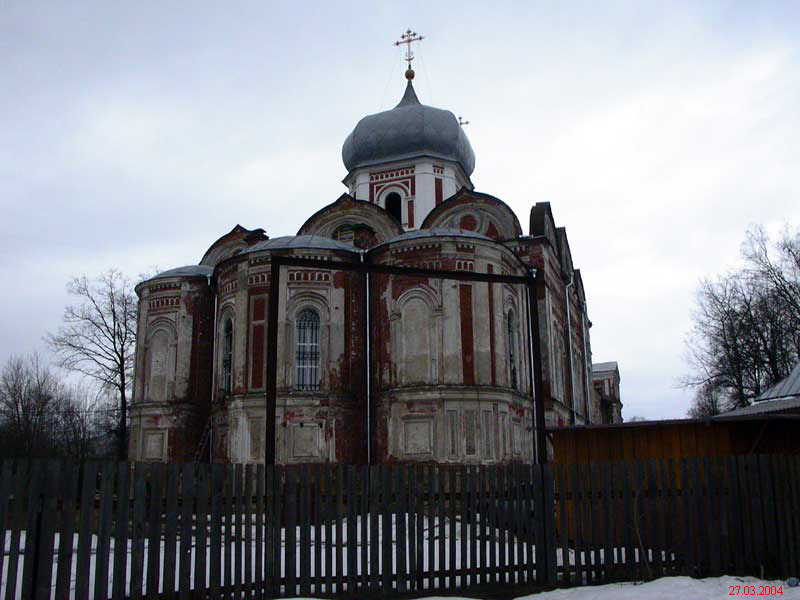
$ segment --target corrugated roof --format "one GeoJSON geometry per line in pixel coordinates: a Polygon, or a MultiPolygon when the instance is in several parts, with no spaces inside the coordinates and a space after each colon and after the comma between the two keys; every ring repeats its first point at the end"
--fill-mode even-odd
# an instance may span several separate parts
{"type": "Polygon", "coordinates": [[[725,413],[719,416],[738,416],[762,414],[800,408],[800,395],[797,396],[770,400],[758,401],[749,406],[737,409],[725,413]]]}
{"type": "Polygon", "coordinates": [[[724,413],[727,416],[754,414],[760,414],[800,408],[800,361],[792,371],[790,375],[761,394],[752,405],[724,413]]]}

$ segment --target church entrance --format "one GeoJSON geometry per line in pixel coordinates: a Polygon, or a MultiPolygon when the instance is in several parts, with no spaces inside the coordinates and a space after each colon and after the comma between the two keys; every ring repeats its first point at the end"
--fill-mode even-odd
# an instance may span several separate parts
{"type": "Polygon", "coordinates": [[[400,194],[393,192],[386,196],[385,203],[385,210],[394,217],[402,224],[402,200],[400,194]]]}

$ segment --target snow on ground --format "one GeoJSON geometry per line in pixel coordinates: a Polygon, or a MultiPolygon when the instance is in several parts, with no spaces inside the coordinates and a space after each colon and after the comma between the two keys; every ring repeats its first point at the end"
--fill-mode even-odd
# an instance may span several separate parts
{"type": "MultiPolygon", "coordinates": [[[[800,587],[791,588],[781,581],[765,581],[749,577],[724,576],[717,578],[695,579],[687,577],[668,577],[645,583],[623,583],[562,589],[520,597],[515,600],[703,600],[719,600],[723,598],[749,596],[770,597],[780,599],[800,599],[800,587]],[[783,594],[775,593],[776,589],[782,587],[783,594]]],[[[470,600],[453,596],[445,598],[439,597],[429,597],[422,600],[470,600]]]]}

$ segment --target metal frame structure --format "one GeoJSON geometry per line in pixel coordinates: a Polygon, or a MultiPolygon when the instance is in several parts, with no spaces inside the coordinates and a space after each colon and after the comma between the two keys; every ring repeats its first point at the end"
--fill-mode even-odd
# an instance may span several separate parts
{"type": "MultiPolygon", "coordinates": [[[[364,314],[368,315],[369,303],[368,275],[372,273],[402,276],[423,277],[489,283],[503,283],[526,286],[529,366],[529,379],[531,383],[533,411],[534,416],[535,460],[537,464],[547,463],[545,418],[543,400],[541,339],[538,324],[538,300],[544,296],[544,278],[533,268],[524,276],[429,269],[370,264],[362,253],[362,262],[354,262],[313,259],[282,255],[271,255],[270,287],[268,309],[267,362],[265,430],[265,463],[269,465],[275,464],[276,449],[275,440],[275,429],[277,398],[277,350],[281,267],[294,267],[349,271],[361,274],[364,292],[364,314]]],[[[372,403],[369,392],[371,364],[368,364],[364,374],[367,402],[372,403]]],[[[372,463],[373,438],[370,432],[368,436],[368,463],[372,463]]],[[[368,405],[367,410],[369,420],[374,413],[368,405]]],[[[367,346],[371,343],[368,330],[365,338],[367,346]]],[[[366,352],[367,362],[371,362],[369,351],[366,352]]],[[[369,329],[369,319],[366,324],[369,329]]]]}

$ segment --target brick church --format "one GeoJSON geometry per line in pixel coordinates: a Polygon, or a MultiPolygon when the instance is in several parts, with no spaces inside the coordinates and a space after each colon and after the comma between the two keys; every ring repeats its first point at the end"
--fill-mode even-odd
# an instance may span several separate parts
{"type": "Polygon", "coordinates": [[[310,216],[295,235],[269,238],[263,229],[234,228],[210,245],[198,264],[168,270],[140,283],[138,331],[130,435],[130,459],[145,461],[194,460],[253,463],[264,462],[270,325],[277,329],[274,445],[276,462],[446,462],[487,464],[531,461],[534,450],[534,395],[531,332],[538,334],[541,351],[541,391],[547,427],[622,420],[617,363],[603,363],[593,370],[589,320],[581,272],[574,268],[566,230],[557,226],[549,202],[532,206],[525,231],[517,216],[502,199],[475,190],[472,178],[476,157],[462,126],[452,112],[420,104],[413,86],[414,73],[409,65],[405,92],[395,108],[362,118],[343,143],[346,193],[310,216]],[[526,286],[380,274],[363,284],[361,274],[339,268],[283,267],[274,324],[268,316],[271,259],[278,255],[329,261],[522,276],[534,269],[544,282],[535,298],[527,298],[526,286]],[[538,322],[530,324],[529,301],[537,303],[538,322]]]}

